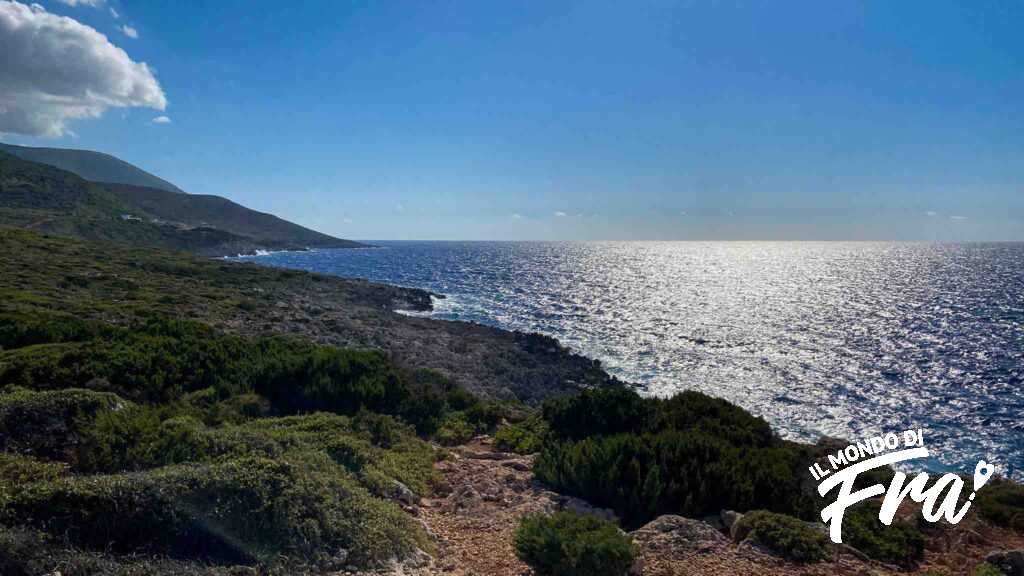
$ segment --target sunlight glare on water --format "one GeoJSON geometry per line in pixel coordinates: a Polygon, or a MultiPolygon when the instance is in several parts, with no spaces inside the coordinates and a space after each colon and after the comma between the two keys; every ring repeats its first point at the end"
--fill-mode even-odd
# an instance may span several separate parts
{"type": "Polygon", "coordinates": [[[1024,244],[683,242],[525,243],[473,242],[385,242],[380,249],[280,253],[254,258],[258,262],[429,289],[450,298],[433,316],[550,334],[580,353],[601,360],[612,373],[652,394],[663,395],[690,388],[732,401],[769,420],[784,436],[806,440],[824,434],[857,440],[881,432],[923,427],[938,470],[950,465],[965,471],[982,457],[1019,476],[1024,469],[1024,392],[1024,244]]]}

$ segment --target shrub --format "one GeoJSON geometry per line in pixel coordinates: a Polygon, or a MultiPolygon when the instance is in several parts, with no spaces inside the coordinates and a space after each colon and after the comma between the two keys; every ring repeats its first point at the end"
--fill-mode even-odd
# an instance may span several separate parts
{"type": "MultiPolygon", "coordinates": [[[[408,371],[398,367],[379,351],[341,349],[280,337],[245,338],[221,333],[198,322],[152,317],[132,327],[106,327],[69,335],[41,331],[38,337],[9,336],[11,343],[48,341],[0,352],[0,385],[14,385],[37,390],[53,390],[74,387],[115,393],[134,402],[160,404],[183,403],[208,422],[239,421],[269,413],[292,414],[327,411],[350,416],[362,409],[398,416],[415,426],[420,434],[434,434],[446,414],[462,410],[471,424],[491,429],[503,417],[497,405],[481,402],[469,393],[458,389],[438,373],[425,370],[408,371]]],[[[14,324],[11,333],[32,332],[31,325],[14,324]]]]}
{"type": "Polygon", "coordinates": [[[915,568],[924,555],[924,536],[917,528],[907,522],[895,521],[890,526],[886,526],[878,519],[880,504],[873,502],[866,502],[849,508],[845,514],[843,524],[843,538],[845,543],[861,551],[872,559],[910,569],[915,568]]]}
{"type": "Polygon", "coordinates": [[[7,499],[1,508],[4,522],[15,521],[64,536],[70,544],[103,550],[111,546],[117,551],[168,554],[222,561],[249,563],[274,560],[277,556],[294,554],[315,560],[323,552],[344,548],[350,551],[349,561],[366,566],[393,556],[404,557],[424,538],[414,522],[391,503],[374,499],[345,472],[325,456],[312,453],[295,453],[277,460],[255,457],[238,458],[215,464],[172,466],[148,473],[63,479],[32,484],[7,499]]]}
{"type": "Polygon", "coordinates": [[[90,339],[110,332],[110,328],[102,323],[88,321],[69,315],[38,312],[30,315],[24,314],[5,313],[0,316],[0,349],[13,349],[37,344],[80,341],[90,339]]]}
{"type": "Polygon", "coordinates": [[[80,419],[127,408],[131,404],[113,394],[77,389],[38,392],[24,389],[10,388],[0,395],[0,450],[14,451],[57,460],[66,460],[78,441],[80,419]]]}
{"type": "Polygon", "coordinates": [[[760,510],[745,514],[740,520],[739,532],[747,534],[750,539],[765,546],[790,561],[801,563],[816,563],[828,558],[829,542],[825,535],[798,519],[790,516],[760,510]]]}
{"type": "Polygon", "coordinates": [[[435,436],[437,441],[441,444],[447,446],[451,446],[466,443],[474,437],[475,433],[475,427],[468,422],[463,414],[460,413],[451,415],[445,419],[437,431],[435,436]]]}
{"type": "Polygon", "coordinates": [[[54,480],[64,475],[67,471],[67,466],[58,462],[41,461],[26,455],[7,453],[0,453],[0,491],[32,482],[50,480],[54,480]]]}
{"type": "Polygon", "coordinates": [[[517,556],[532,568],[538,576],[621,576],[627,572],[634,562],[638,551],[628,536],[620,531],[614,524],[595,517],[566,511],[551,516],[537,515],[524,517],[516,531],[514,544],[517,556]]]}
{"type": "Polygon", "coordinates": [[[540,451],[544,436],[548,430],[546,422],[539,415],[533,415],[520,422],[503,426],[497,430],[494,439],[495,447],[500,450],[520,454],[532,454],[540,451]]]}
{"type": "Polygon", "coordinates": [[[1024,486],[1010,481],[1002,480],[993,483],[978,492],[977,503],[979,514],[984,518],[998,525],[1018,531],[1024,531],[1024,486]]]}
{"type": "Polygon", "coordinates": [[[420,495],[425,495],[435,478],[433,449],[415,437],[412,429],[386,416],[361,414],[355,421],[343,416],[323,414],[261,419],[240,425],[227,425],[211,428],[191,417],[173,417],[162,420],[158,409],[139,408],[103,415],[84,428],[82,443],[74,466],[78,471],[110,473],[145,470],[174,464],[215,462],[247,455],[281,458],[294,451],[314,451],[326,454],[358,479],[365,487],[378,496],[391,496],[394,480],[398,480],[420,495]]]}
{"type": "Polygon", "coordinates": [[[543,407],[543,415],[554,435],[560,439],[577,440],[589,437],[622,433],[642,433],[654,430],[656,416],[655,403],[644,399],[634,392],[624,387],[614,387],[605,389],[585,390],[578,395],[555,398],[546,402],[543,407]]]}
{"type": "Polygon", "coordinates": [[[615,510],[628,526],[639,526],[659,514],[706,515],[723,509],[744,510],[763,508],[799,516],[812,516],[816,510],[814,496],[801,489],[800,471],[810,459],[808,447],[782,441],[773,437],[766,423],[729,404],[692,391],[669,400],[645,399],[626,389],[586,391],[578,398],[563,398],[545,406],[544,415],[550,427],[534,469],[536,477],[555,488],[615,510]],[[586,426],[593,426],[594,434],[586,435],[586,426]]]}

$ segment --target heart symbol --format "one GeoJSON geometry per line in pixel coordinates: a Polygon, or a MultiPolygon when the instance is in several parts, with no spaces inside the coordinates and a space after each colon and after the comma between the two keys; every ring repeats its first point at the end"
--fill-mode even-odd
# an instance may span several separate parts
{"type": "Polygon", "coordinates": [[[988,480],[991,477],[995,470],[994,466],[982,460],[977,463],[974,475],[974,492],[978,491],[988,480]]]}

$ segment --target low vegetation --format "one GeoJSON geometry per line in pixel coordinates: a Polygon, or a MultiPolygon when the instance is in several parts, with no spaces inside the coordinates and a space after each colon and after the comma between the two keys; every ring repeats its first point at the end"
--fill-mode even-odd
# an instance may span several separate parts
{"type": "Polygon", "coordinates": [[[548,429],[546,421],[538,414],[532,414],[518,423],[510,423],[499,428],[495,434],[494,441],[496,448],[503,451],[521,454],[533,454],[539,452],[543,444],[543,439],[548,429]]]}
{"type": "Polygon", "coordinates": [[[924,535],[913,525],[908,522],[896,520],[888,527],[878,519],[880,504],[873,502],[867,502],[852,507],[846,511],[843,523],[843,538],[845,543],[855,548],[875,560],[909,569],[914,569],[924,556],[924,535]]]}
{"type": "Polygon", "coordinates": [[[997,525],[1012,529],[1019,532],[1024,532],[1024,486],[1004,480],[999,480],[991,483],[978,493],[976,505],[981,516],[997,525]]]}
{"type": "Polygon", "coordinates": [[[788,560],[799,563],[815,563],[825,560],[829,555],[830,544],[828,538],[819,530],[798,519],[785,515],[760,510],[745,514],[739,521],[737,531],[753,541],[764,546],[788,560]]]}
{"type": "Polygon", "coordinates": [[[534,570],[538,576],[623,576],[633,564],[638,552],[628,536],[611,523],[593,516],[564,511],[551,516],[537,515],[525,517],[516,531],[514,544],[517,556],[534,570]]]}
{"type": "Polygon", "coordinates": [[[31,314],[0,313],[0,562],[6,573],[30,573],[74,550],[74,562],[115,563],[139,555],[184,559],[201,565],[256,564],[275,570],[297,562],[314,566],[372,566],[431,546],[417,523],[400,509],[399,501],[428,494],[436,481],[433,463],[440,456],[423,438],[441,437],[453,421],[464,423],[473,433],[491,431],[506,414],[504,406],[479,400],[435,373],[398,367],[380,352],[334,348],[285,337],[249,337],[227,334],[200,323],[153,314],[120,326],[61,313],[31,314]],[[18,547],[38,539],[46,551],[19,555],[18,547]]]}
{"type": "Polygon", "coordinates": [[[598,505],[612,508],[630,526],[638,526],[663,513],[697,517],[716,513],[722,509],[741,510],[766,509],[801,517],[813,517],[817,509],[814,497],[801,488],[799,473],[810,459],[810,447],[784,441],[774,436],[768,424],[730,403],[695,392],[685,392],[666,400],[642,397],[626,388],[607,388],[547,402],[542,413],[550,429],[534,468],[537,476],[552,487],[583,498],[598,505]]]}

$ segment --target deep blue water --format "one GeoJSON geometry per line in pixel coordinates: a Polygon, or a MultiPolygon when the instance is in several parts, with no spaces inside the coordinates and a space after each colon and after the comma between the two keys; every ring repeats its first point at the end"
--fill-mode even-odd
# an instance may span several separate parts
{"type": "Polygon", "coordinates": [[[784,436],[810,440],[822,434],[858,439],[881,432],[925,427],[926,442],[936,460],[928,465],[935,471],[952,467],[972,474],[975,461],[983,457],[1020,479],[1024,469],[1024,244],[804,243],[689,242],[529,243],[467,242],[379,242],[382,248],[271,254],[250,259],[260,263],[416,287],[447,295],[433,315],[439,318],[465,320],[552,335],[582,354],[600,359],[611,372],[655,395],[691,388],[728,399],[769,420],[784,436]]]}

